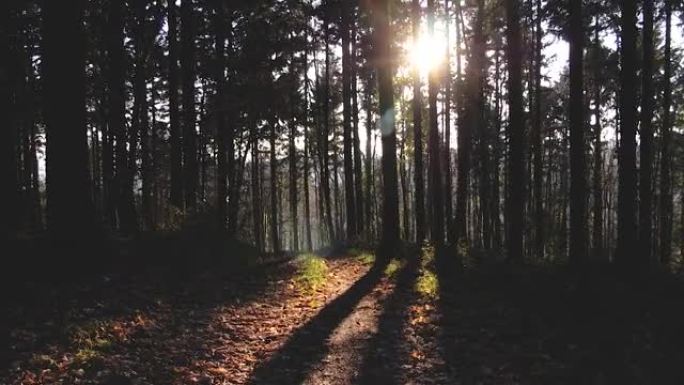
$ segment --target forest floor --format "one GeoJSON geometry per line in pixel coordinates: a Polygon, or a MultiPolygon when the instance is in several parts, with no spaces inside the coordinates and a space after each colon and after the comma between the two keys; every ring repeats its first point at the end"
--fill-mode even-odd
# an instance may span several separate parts
{"type": "Polygon", "coordinates": [[[88,284],[75,284],[52,291],[39,286],[22,287],[34,296],[8,308],[9,349],[1,351],[9,365],[0,368],[0,384],[100,384],[104,385],[187,384],[518,384],[669,384],[684,383],[681,365],[684,361],[684,292],[677,280],[647,280],[636,291],[613,276],[605,276],[581,290],[565,272],[534,268],[483,267],[465,270],[450,262],[436,263],[428,257],[380,265],[364,255],[326,258],[321,282],[304,286],[300,260],[266,266],[230,278],[213,272],[183,279],[129,278],[106,276],[88,284]]]}

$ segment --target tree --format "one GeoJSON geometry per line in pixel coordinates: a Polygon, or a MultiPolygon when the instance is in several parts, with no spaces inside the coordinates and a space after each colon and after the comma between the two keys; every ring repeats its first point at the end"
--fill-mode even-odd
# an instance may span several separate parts
{"type": "MultiPolygon", "coordinates": [[[[412,103],[413,113],[414,158],[414,177],[415,201],[416,240],[419,245],[425,238],[425,210],[423,162],[422,125],[422,112],[421,89],[421,84],[419,68],[415,66],[412,73],[413,81],[413,99],[412,103]]],[[[420,30],[421,8],[419,0],[413,0],[412,5],[412,24],[414,44],[417,44],[420,37],[420,30]]]]}
{"type": "Polygon", "coordinates": [[[195,54],[195,12],[193,0],[182,0],[180,12],[181,16],[181,54],[183,119],[183,174],[185,201],[186,210],[194,210],[197,200],[198,178],[197,143],[195,93],[195,65],[196,61],[195,54]]]}
{"type": "Polygon", "coordinates": [[[569,105],[570,145],[570,164],[571,180],[570,193],[571,197],[570,204],[570,238],[569,259],[576,265],[581,265],[585,263],[588,251],[586,237],[587,222],[586,217],[586,198],[587,192],[585,174],[586,170],[584,128],[585,123],[584,114],[585,105],[583,99],[583,37],[582,0],[571,0],[569,5],[570,63],[570,98],[569,105]]]}
{"type": "Polygon", "coordinates": [[[544,224],[544,200],[542,195],[543,175],[543,150],[541,109],[542,91],[541,85],[542,51],[542,39],[543,35],[542,26],[542,11],[541,0],[536,0],[535,36],[534,71],[534,100],[532,133],[533,169],[534,223],[534,245],[535,257],[539,260],[544,260],[545,233],[544,224]]]}
{"type": "Polygon", "coordinates": [[[671,259],[672,229],[673,216],[672,177],[671,171],[672,167],[672,155],[671,151],[672,131],[672,124],[671,101],[672,97],[671,78],[671,74],[672,60],[671,56],[672,12],[672,5],[671,0],[665,0],[665,32],[664,67],[663,103],[661,164],[660,189],[661,200],[659,217],[660,225],[660,261],[663,266],[668,267],[671,259]]]}
{"type": "MultiPolygon", "coordinates": [[[[218,214],[217,220],[220,229],[226,229],[227,213],[227,207],[226,200],[228,196],[227,182],[228,174],[226,156],[227,148],[225,106],[226,101],[224,96],[225,84],[225,25],[224,21],[226,17],[223,7],[223,3],[219,0],[214,0],[214,17],[213,22],[214,26],[215,46],[215,67],[214,72],[216,87],[216,107],[215,107],[217,138],[217,185],[216,206],[218,214]]],[[[233,145],[231,141],[230,146],[233,145]]]]}
{"type": "Polygon", "coordinates": [[[48,228],[54,238],[73,240],[92,234],[95,229],[94,209],[91,197],[88,170],[88,151],[86,135],[85,98],[85,37],[83,29],[83,22],[85,2],[76,0],[66,3],[46,2],[43,9],[43,64],[42,71],[44,90],[44,110],[48,144],[47,157],[48,228]]]}
{"type": "Polygon", "coordinates": [[[178,73],[178,30],[175,0],[167,0],[168,46],[169,54],[168,77],[169,97],[169,125],[171,150],[170,151],[171,164],[170,171],[170,197],[171,203],[176,209],[180,210],[184,207],[183,190],[183,177],[181,129],[179,124],[180,120],[178,90],[179,86],[178,73]]]}
{"type": "Polygon", "coordinates": [[[5,1],[1,6],[0,13],[0,58],[0,96],[1,110],[5,112],[1,132],[0,142],[2,157],[0,161],[0,177],[2,181],[3,210],[4,214],[0,220],[0,239],[8,237],[16,230],[18,219],[18,204],[19,198],[18,189],[16,148],[15,147],[17,132],[16,128],[14,98],[11,84],[15,75],[13,71],[16,67],[15,62],[17,54],[16,49],[17,39],[12,37],[13,27],[16,27],[15,23],[17,10],[15,1],[5,1]]]}
{"type": "MultiPolygon", "coordinates": [[[[444,209],[442,196],[443,192],[441,181],[440,152],[437,108],[438,74],[436,69],[431,69],[428,78],[428,96],[429,118],[428,146],[429,158],[429,173],[428,178],[430,185],[430,201],[431,235],[433,241],[437,245],[441,245],[444,240],[444,209]]],[[[428,32],[431,37],[434,36],[434,0],[428,0],[427,7],[428,32]]]]}
{"type": "Polygon", "coordinates": [[[342,2],[342,21],[340,29],[341,35],[343,69],[342,67],[343,83],[343,153],[345,193],[345,199],[347,230],[347,239],[353,239],[356,235],[356,209],[354,195],[354,179],[352,151],[352,133],[351,88],[352,72],[351,68],[352,64],[350,50],[350,11],[348,2],[342,2]]]}
{"type": "Polygon", "coordinates": [[[507,131],[509,142],[508,172],[510,180],[508,184],[508,196],[506,200],[507,251],[509,260],[520,262],[523,258],[523,252],[522,233],[524,225],[523,211],[524,205],[524,191],[525,187],[524,174],[525,167],[524,160],[524,123],[522,89],[522,69],[521,62],[522,52],[519,19],[519,0],[505,0],[507,30],[506,31],[507,40],[506,53],[508,64],[508,91],[509,119],[507,131]]]}
{"type": "Polygon", "coordinates": [[[382,233],[380,248],[380,258],[386,260],[392,257],[399,243],[399,220],[398,181],[396,151],[396,138],[394,108],[392,55],[391,50],[391,40],[389,6],[388,0],[373,0],[375,25],[374,37],[376,53],[375,59],[378,79],[379,111],[382,137],[382,176],[383,180],[382,233]]]}
{"type": "Polygon", "coordinates": [[[637,81],[636,76],[636,2],[626,1],[621,3],[621,34],[620,57],[621,64],[620,73],[620,103],[619,107],[620,127],[620,138],[618,154],[618,170],[619,174],[618,189],[618,236],[616,253],[620,263],[625,266],[634,267],[638,257],[634,251],[636,246],[637,232],[636,211],[637,207],[636,132],[637,121],[636,110],[637,81]]]}
{"type": "Polygon", "coordinates": [[[653,130],[652,126],[653,114],[653,67],[654,57],[653,29],[654,7],[653,0],[643,0],[643,30],[642,45],[643,55],[641,75],[642,79],[640,124],[639,128],[640,138],[640,170],[639,193],[640,197],[639,204],[639,234],[640,252],[645,260],[651,262],[652,246],[652,234],[653,230],[652,221],[653,200],[652,185],[653,163],[653,130]]]}

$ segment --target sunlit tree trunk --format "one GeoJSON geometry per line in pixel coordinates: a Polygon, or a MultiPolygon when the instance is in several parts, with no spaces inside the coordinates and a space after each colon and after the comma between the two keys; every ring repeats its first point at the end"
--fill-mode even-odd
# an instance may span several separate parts
{"type": "MultiPolygon", "coordinates": [[[[429,132],[428,137],[429,166],[430,200],[431,237],[437,246],[441,245],[444,241],[444,223],[443,188],[441,183],[440,150],[438,127],[437,102],[438,82],[438,74],[436,69],[432,69],[429,74],[428,79],[429,132]]],[[[428,0],[427,5],[428,32],[431,37],[434,37],[434,0],[428,0]]]]}
{"type": "MultiPolygon", "coordinates": [[[[413,99],[412,103],[413,113],[414,158],[414,180],[415,196],[416,240],[418,244],[422,243],[425,238],[425,209],[424,186],[424,177],[423,156],[422,109],[421,84],[419,68],[415,66],[412,73],[413,81],[413,99]]],[[[412,24],[414,44],[417,44],[420,37],[420,30],[421,8],[419,0],[413,0],[412,7],[412,24]]]]}
{"type": "Polygon", "coordinates": [[[341,32],[342,50],[342,82],[343,89],[342,93],[343,105],[343,156],[346,222],[346,235],[347,241],[356,237],[356,210],[354,192],[354,180],[352,150],[353,145],[352,138],[351,78],[350,30],[349,26],[350,12],[348,2],[341,2],[342,14],[341,32]]]}

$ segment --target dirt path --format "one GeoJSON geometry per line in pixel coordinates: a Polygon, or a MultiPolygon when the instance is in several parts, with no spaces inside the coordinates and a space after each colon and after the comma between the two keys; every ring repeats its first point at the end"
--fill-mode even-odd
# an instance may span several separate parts
{"type": "Polygon", "coordinates": [[[256,383],[260,373],[269,376],[268,364],[291,359],[298,364],[290,368],[297,378],[311,384],[351,384],[357,375],[367,342],[377,333],[377,320],[381,311],[378,304],[391,290],[391,280],[380,273],[369,273],[370,267],[352,258],[329,260],[326,284],[312,293],[304,293],[294,282],[295,269],[290,265],[271,271],[268,276],[234,282],[195,282],[166,296],[150,287],[133,286],[86,304],[74,305],[74,309],[55,324],[54,319],[16,328],[12,333],[15,359],[7,373],[0,372],[0,384],[46,384],[62,382],[88,384],[133,384],[140,385],[166,383],[237,384],[256,383]],[[140,304],[121,311],[113,311],[133,299],[140,304]]]}

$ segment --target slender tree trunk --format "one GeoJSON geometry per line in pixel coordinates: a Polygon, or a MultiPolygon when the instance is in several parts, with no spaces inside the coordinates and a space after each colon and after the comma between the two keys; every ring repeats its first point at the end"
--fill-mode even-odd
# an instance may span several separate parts
{"type": "Polygon", "coordinates": [[[388,0],[380,0],[375,2],[374,17],[376,24],[374,32],[374,40],[376,44],[376,54],[379,94],[379,104],[381,120],[382,144],[383,148],[382,159],[383,194],[382,235],[380,250],[380,260],[387,260],[395,255],[399,240],[398,184],[396,150],[396,135],[394,121],[394,110],[393,79],[391,44],[390,17],[389,13],[388,0]]]}
{"type": "Polygon", "coordinates": [[[276,142],[276,123],[274,121],[270,123],[270,133],[269,137],[270,143],[270,187],[271,219],[270,224],[272,248],[274,253],[277,254],[280,252],[280,247],[278,227],[278,196],[277,173],[276,142]]]}
{"type": "Polygon", "coordinates": [[[357,221],[356,229],[358,234],[362,234],[364,230],[364,219],[363,221],[364,206],[362,182],[363,177],[362,172],[360,144],[359,131],[359,117],[358,94],[357,69],[357,14],[355,9],[351,23],[351,64],[350,62],[351,78],[352,106],[353,134],[354,178],[356,212],[355,216],[357,221]]]}
{"type": "Polygon", "coordinates": [[[169,115],[171,154],[171,165],[170,176],[171,174],[170,198],[171,204],[178,210],[183,210],[183,205],[182,146],[180,120],[178,88],[179,88],[178,57],[178,30],[175,0],[167,0],[168,24],[168,34],[169,60],[168,76],[169,88],[169,115]]]}
{"type": "Polygon", "coordinates": [[[636,2],[626,1],[621,3],[621,35],[620,54],[621,60],[620,83],[621,87],[619,116],[620,121],[619,170],[618,205],[618,238],[616,254],[622,264],[634,269],[639,255],[635,250],[637,235],[636,211],[637,207],[636,132],[637,125],[636,104],[637,87],[636,68],[637,38],[636,17],[637,11],[636,2]]]}
{"type": "MultiPolygon", "coordinates": [[[[672,164],[671,143],[672,139],[671,84],[671,68],[672,64],[671,51],[671,40],[672,28],[671,24],[672,12],[672,7],[671,0],[665,0],[665,38],[664,61],[663,108],[661,163],[660,193],[661,197],[660,212],[659,218],[660,222],[660,261],[663,266],[669,267],[671,261],[672,241],[673,211],[672,180],[672,164]]],[[[682,212],[684,212],[684,206],[682,206],[682,212]]]]}
{"type": "Polygon", "coordinates": [[[0,129],[0,157],[0,180],[2,180],[0,194],[3,198],[3,213],[0,217],[0,240],[7,238],[14,234],[18,225],[19,194],[17,172],[17,155],[15,146],[17,133],[15,97],[12,85],[17,75],[13,73],[16,66],[14,62],[18,56],[16,32],[17,5],[19,1],[9,0],[0,5],[0,13],[0,71],[0,110],[4,112],[3,116],[4,120],[2,129],[0,129]]]}
{"type": "Polygon", "coordinates": [[[227,221],[227,209],[228,189],[227,181],[228,173],[226,162],[226,154],[227,140],[226,136],[225,95],[225,32],[226,26],[224,22],[226,16],[223,7],[223,3],[218,0],[214,0],[214,18],[213,22],[214,26],[215,48],[215,67],[214,72],[216,87],[216,99],[215,112],[217,136],[217,186],[216,203],[218,227],[221,230],[225,230],[227,221]]]}
{"type": "Polygon", "coordinates": [[[447,234],[448,242],[454,242],[453,236],[455,231],[454,226],[453,210],[452,201],[452,178],[450,145],[451,137],[451,82],[452,84],[450,57],[451,50],[450,43],[450,0],[444,0],[445,14],[445,40],[446,44],[445,57],[445,67],[446,71],[445,76],[444,103],[444,144],[443,159],[445,180],[444,181],[444,191],[445,211],[447,234]]]}
{"type": "Polygon", "coordinates": [[[198,177],[197,142],[195,96],[195,17],[195,13],[193,0],[181,0],[181,58],[182,76],[183,130],[183,174],[185,201],[186,210],[194,211],[197,201],[198,177]]]}
{"type": "Polygon", "coordinates": [[[115,161],[116,165],[115,188],[117,212],[121,231],[125,234],[131,234],[137,230],[137,224],[135,218],[135,209],[133,199],[133,193],[129,183],[133,171],[129,166],[127,147],[128,141],[125,124],[125,62],[124,39],[124,7],[123,0],[114,0],[110,2],[108,42],[109,66],[109,126],[112,131],[115,142],[115,161]]]}
{"type": "Polygon", "coordinates": [[[653,114],[653,61],[654,51],[653,32],[654,5],[653,0],[643,0],[643,30],[642,45],[643,55],[641,77],[642,77],[641,110],[639,133],[640,137],[640,148],[639,217],[639,237],[641,257],[647,262],[652,262],[653,226],[652,222],[653,200],[652,184],[653,168],[653,130],[652,126],[653,114]]]}
{"type": "Polygon", "coordinates": [[[343,156],[346,220],[346,236],[347,240],[353,240],[356,236],[356,210],[354,192],[354,181],[352,151],[353,144],[352,139],[351,82],[350,31],[349,25],[350,11],[348,2],[342,2],[342,21],[341,25],[342,57],[342,82],[343,90],[342,94],[343,104],[343,156]]]}
{"type": "MultiPolygon", "coordinates": [[[[437,106],[438,78],[437,69],[432,69],[429,74],[428,89],[429,121],[429,135],[428,140],[429,162],[429,176],[430,190],[431,237],[433,241],[438,246],[442,245],[444,240],[444,223],[443,188],[441,184],[441,175],[438,125],[437,106]]],[[[431,37],[434,35],[434,0],[428,0],[427,5],[428,32],[431,37]]]]}
{"type": "MultiPolygon", "coordinates": [[[[135,3],[136,16],[135,39],[136,58],[134,79],[135,87],[135,100],[137,121],[140,134],[141,150],[142,208],[141,214],[142,218],[143,228],[147,230],[152,227],[152,195],[153,175],[151,171],[151,160],[148,107],[147,96],[147,61],[148,49],[145,44],[146,11],[147,1],[139,1],[135,3]]],[[[132,162],[134,170],[135,168],[135,158],[132,162]]],[[[134,189],[133,182],[130,189],[134,189]]]]}
{"type": "Polygon", "coordinates": [[[493,249],[500,250],[502,243],[500,209],[500,174],[501,152],[501,143],[500,139],[501,131],[501,101],[502,97],[501,92],[500,69],[500,48],[501,40],[498,34],[495,38],[495,50],[494,54],[495,68],[495,121],[494,123],[495,127],[493,135],[493,172],[492,195],[492,211],[491,209],[493,232],[493,249]]]}
{"type": "Polygon", "coordinates": [[[506,239],[507,243],[508,259],[522,263],[523,257],[523,239],[522,234],[524,226],[523,216],[525,183],[524,178],[525,163],[524,158],[524,123],[522,89],[522,68],[521,64],[522,52],[519,13],[519,0],[505,0],[507,45],[506,49],[509,75],[508,80],[508,92],[509,116],[508,134],[510,150],[508,162],[509,182],[508,186],[509,192],[506,201],[507,217],[506,222],[507,234],[506,239]]]}
{"type": "Polygon", "coordinates": [[[330,50],[329,45],[330,35],[328,17],[329,9],[327,3],[326,4],[324,23],[325,39],[325,90],[324,113],[324,131],[321,136],[322,144],[321,148],[322,152],[322,167],[321,180],[323,184],[323,192],[325,200],[325,215],[329,236],[329,240],[332,241],[336,239],[332,216],[331,203],[331,193],[329,183],[330,179],[329,154],[330,113],[330,50]]]}
{"type": "Polygon", "coordinates": [[[587,260],[587,240],[586,200],[587,192],[585,174],[586,173],[584,128],[585,122],[584,115],[583,86],[583,44],[584,40],[582,12],[582,0],[570,0],[570,104],[569,111],[570,133],[571,184],[570,189],[570,236],[569,261],[578,266],[584,265],[587,260]]]}
{"type": "Polygon", "coordinates": [[[601,66],[599,53],[600,51],[600,41],[598,37],[598,21],[595,26],[594,41],[594,56],[593,60],[594,76],[593,82],[594,90],[594,113],[595,117],[594,148],[593,197],[594,202],[593,211],[593,255],[596,260],[603,258],[604,250],[603,245],[604,241],[603,230],[603,166],[602,140],[601,136],[602,130],[601,117],[601,85],[600,70],[601,66]]]}
{"type": "Polygon", "coordinates": [[[292,89],[290,105],[291,111],[289,126],[290,131],[288,139],[289,145],[288,155],[289,161],[289,193],[290,213],[292,224],[292,251],[298,251],[299,247],[298,209],[297,182],[297,156],[295,143],[295,139],[297,135],[296,120],[296,112],[295,105],[298,76],[295,71],[294,55],[291,56],[290,68],[292,79],[292,89]]]}
{"type": "Polygon", "coordinates": [[[366,141],[365,174],[365,199],[366,205],[364,206],[365,212],[365,219],[368,226],[366,240],[369,241],[373,239],[372,232],[373,228],[372,205],[373,207],[372,193],[373,183],[372,166],[373,158],[371,150],[373,119],[373,107],[372,103],[373,83],[373,78],[372,73],[369,73],[365,86],[365,103],[367,116],[366,117],[366,141]]]}
{"type": "MultiPolygon", "coordinates": [[[[414,177],[415,199],[416,231],[416,243],[421,244],[425,238],[425,209],[424,186],[423,149],[422,117],[421,82],[419,68],[416,66],[413,70],[413,99],[412,103],[413,115],[414,153],[414,177]]],[[[412,7],[413,34],[414,44],[419,41],[420,35],[421,5],[419,0],[413,0],[412,7]]]]}
{"type": "Polygon", "coordinates": [[[257,119],[254,115],[254,111],[252,111],[251,122],[251,166],[251,187],[252,203],[253,225],[253,233],[255,244],[257,250],[264,250],[262,232],[263,225],[262,220],[263,216],[262,211],[262,207],[259,158],[258,135],[257,119]]]}
{"type": "Polygon", "coordinates": [[[544,215],[544,204],[542,187],[543,183],[543,142],[541,128],[541,110],[542,90],[541,86],[542,48],[542,11],[541,0],[536,0],[535,41],[534,91],[534,99],[532,136],[533,158],[534,172],[533,176],[534,214],[535,239],[534,254],[539,261],[544,259],[545,234],[544,215]]]}

